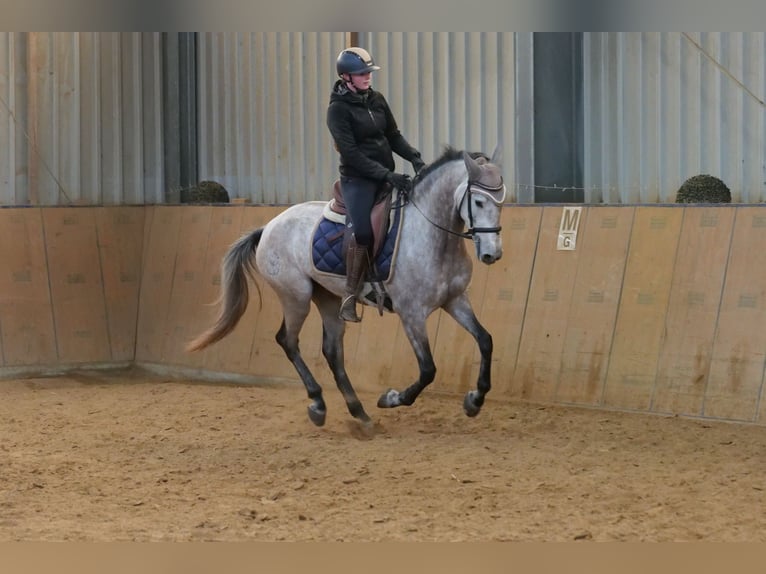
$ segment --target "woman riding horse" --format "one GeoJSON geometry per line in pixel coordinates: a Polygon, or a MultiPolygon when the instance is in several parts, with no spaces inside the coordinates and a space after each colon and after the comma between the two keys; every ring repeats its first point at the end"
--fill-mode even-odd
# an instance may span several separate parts
{"type": "MultiPolygon", "coordinates": [[[[471,238],[477,260],[489,266],[502,257],[501,212],[506,197],[501,168],[501,149],[499,145],[490,159],[450,148],[420,172],[408,201],[401,206],[401,221],[395,261],[396,272],[387,280],[386,288],[391,304],[389,311],[397,314],[416,357],[419,371],[417,379],[403,390],[389,389],[378,400],[378,408],[391,408],[412,405],[423,390],[436,378],[436,367],[430,346],[427,319],[436,310],[444,310],[475,339],[481,355],[476,388],[467,392],[462,405],[467,416],[478,414],[491,387],[492,337],[475,316],[467,291],[472,275],[472,261],[465,240],[471,238]]],[[[313,303],[319,311],[322,321],[322,352],[352,416],[369,429],[371,421],[354,390],[345,367],[343,342],[346,324],[337,311],[346,290],[344,277],[316,269],[312,254],[311,241],[328,202],[309,201],[290,206],[263,226],[246,233],[229,248],[222,261],[218,315],[214,324],[187,345],[189,351],[201,350],[222,339],[234,330],[247,309],[249,298],[249,278],[254,279],[256,275],[276,292],[284,317],[275,338],[301,378],[311,402],[308,408],[309,419],[318,427],[325,423],[326,409],[322,388],[303,359],[299,343],[299,335],[313,303]]],[[[259,282],[252,284],[260,292],[259,282]]]]}
{"type": "Polygon", "coordinates": [[[346,321],[359,322],[360,318],[356,312],[356,298],[372,259],[373,236],[370,213],[383,183],[389,183],[394,187],[409,192],[411,181],[407,175],[395,172],[394,152],[411,163],[416,174],[425,165],[418,150],[409,144],[400,132],[389,106],[383,95],[371,88],[371,72],[380,69],[366,50],[352,46],[340,52],[336,62],[336,69],[339,77],[332,91],[327,112],[327,123],[340,157],[341,191],[346,208],[351,241],[346,256],[346,292],[341,304],[339,317],[346,321]]]}

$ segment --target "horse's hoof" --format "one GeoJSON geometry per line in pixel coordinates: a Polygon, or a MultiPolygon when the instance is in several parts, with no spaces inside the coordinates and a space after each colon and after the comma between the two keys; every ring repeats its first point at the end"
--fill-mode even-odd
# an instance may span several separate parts
{"type": "Polygon", "coordinates": [[[393,389],[389,389],[387,392],[380,396],[376,405],[380,408],[391,408],[396,407],[401,405],[399,392],[393,389]]]}
{"type": "Polygon", "coordinates": [[[309,417],[313,424],[319,427],[323,426],[325,424],[326,412],[327,411],[318,409],[313,403],[307,409],[309,417]]]}
{"type": "Polygon", "coordinates": [[[483,396],[480,396],[478,392],[474,390],[475,391],[470,391],[465,395],[463,407],[465,414],[469,417],[474,417],[479,414],[484,401],[483,396]]]}

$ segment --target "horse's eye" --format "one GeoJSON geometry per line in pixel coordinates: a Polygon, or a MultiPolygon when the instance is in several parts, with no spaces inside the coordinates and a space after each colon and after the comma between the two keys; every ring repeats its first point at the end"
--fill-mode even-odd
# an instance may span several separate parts
{"type": "Polygon", "coordinates": [[[474,197],[474,205],[478,208],[480,209],[484,207],[486,200],[487,199],[482,197],[478,196],[480,197],[474,197]]]}

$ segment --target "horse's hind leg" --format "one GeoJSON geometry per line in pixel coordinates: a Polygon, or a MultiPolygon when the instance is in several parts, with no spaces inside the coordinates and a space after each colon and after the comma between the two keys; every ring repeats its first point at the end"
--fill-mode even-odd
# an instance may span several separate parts
{"type": "Polygon", "coordinates": [[[345,369],[343,341],[345,330],[345,322],[339,318],[337,310],[340,304],[340,298],[321,287],[315,286],[313,298],[322,318],[323,328],[322,352],[333,374],[336,383],[346,403],[351,415],[366,425],[370,424],[371,420],[365,411],[355,392],[345,369]]]}
{"type": "Polygon", "coordinates": [[[491,361],[493,349],[493,343],[491,335],[480,323],[476,317],[469,300],[468,296],[464,293],[443,307],[456,321],[472,335],[478,344],[481,356],[481,360],[476,390],[469,391],[465,396],[463,407],[467,416],[472,417],[477,415],[483,405],[486,394],[491,390],[491,361]]]}
{"type": "Polygon", "coordinates": [[[326,406],[322,394],[322,389],[305,363],[301,355],[298,342],[298,336],[301,328],[309,312],[309,303],[288,302],[282,299],[284,317],[280,328],[276,336],[276,341],[280,345],[298,373],[312,402],[308,408],[308,416],[313,423],[318,426],[324,426],[326,413],[326,406]]]}

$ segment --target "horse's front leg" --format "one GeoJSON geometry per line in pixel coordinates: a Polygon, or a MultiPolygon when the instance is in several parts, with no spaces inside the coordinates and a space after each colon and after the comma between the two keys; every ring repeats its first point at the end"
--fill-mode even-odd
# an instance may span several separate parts
{"type": "Polygon", "coordinates": [[[486,394],[491,390],[491,361],[493,349],[493,343],[491,335],[480,323],[476,317],[467,294],[464,293],[447,304],[443,307],[456,321],[472,335],[478,344],[481,356],[481,360],[476,390],[469,391],[465,397],[463,407],[467,416],[472,417],[477,415],[483,405],[486,394]]]}
{"type": "Polygon", "coordinates": [[[415,320],[408,320],[402,319],[402,324],[409,341],[415,353],[419,368],[419,377],[417,381],[401,392],[390,389],[379,398],[377,406],[381,408],[390,408],[404,405],[407,406],[412,405],[420,393],[435,379],[436,370],[431,351],[426,326],[426,317],[415,320]]]}

